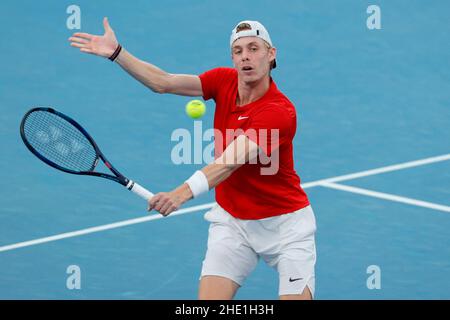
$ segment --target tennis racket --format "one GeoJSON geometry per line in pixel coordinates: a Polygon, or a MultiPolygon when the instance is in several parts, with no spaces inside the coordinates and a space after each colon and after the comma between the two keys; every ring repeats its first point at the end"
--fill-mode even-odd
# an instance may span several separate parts
{"type": "Polygon", "coordinates": [[[44,162],[52,167],[65,172],[73,174],[95,176],[111,180],[119,183],[136,194],[148,201],[153,195],[152,193],[133,181],[125,177],[116,169],[111,164],[102,153],[93,139],[81,125],[66,115],[51,108],[45,107],[38,107],[30,110],[25,114],[21,122],[20,129],[21,137],[27,148],[37,157],[44,162]],[[105,165],[113,174],[94,171],[96,168],[100,158],[105,165]]]}

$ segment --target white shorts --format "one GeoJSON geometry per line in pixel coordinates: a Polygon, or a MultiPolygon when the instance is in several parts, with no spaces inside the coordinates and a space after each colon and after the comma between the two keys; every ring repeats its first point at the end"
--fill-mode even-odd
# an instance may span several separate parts
{"type": "Polygon", "coordinates": [[[229,278],[241,286],[246,278],[255,268],[260,257],[270,266],[276,269],[279,274],[279,295],[294,294],[301,294],[306,285],[314,297],[315,285],[315,265],[316,259],[315,238],[316,224],[314,214],[311,205],[295,212],[258,220],[243,220],[235,218],[218,205],[205,214],[204,218],[210,222],[208,241],[206,256],[203,262],[201,276],[214,275],[229,278]]]}

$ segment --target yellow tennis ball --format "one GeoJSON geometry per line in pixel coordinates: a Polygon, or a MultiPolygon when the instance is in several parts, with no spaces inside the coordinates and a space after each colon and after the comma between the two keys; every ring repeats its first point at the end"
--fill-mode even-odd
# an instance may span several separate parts
{"type": "Polygon", "coordinates": [[[204,103],[200,100],[192,100],[187,103],[185,108],[187,115],[194,119],[198,119],[204,115],[206,111],[206,107],[204,103]]]}

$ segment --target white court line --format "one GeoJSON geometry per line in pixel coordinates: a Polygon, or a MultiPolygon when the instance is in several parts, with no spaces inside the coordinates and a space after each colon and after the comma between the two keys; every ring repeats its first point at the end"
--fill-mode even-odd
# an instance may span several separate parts
{"type": "MultiPolygon", "coordinates": [[[[59,240],[88,234],[103,231],[140,223],[153,220],[164,218],[161,214],[155,214],[139,218],[131,219],[109,224],[88,228],[56,235],[23,242],[13,244],[0,247],[0,252],[8,251],[16,249],[35,245],[59,240]]],[[[174,216],[196,211],[212,208],[215,204],[215,202],[191,207],[174,212],[166,218],[174,216]]]]}
{"type": "Polygon", "coordinates": [[[356,173],[329,178],[315,181],[303,184],[302,185],[303,188],[313,187],[318,186],[325,182],[339,182],[373,175],[405,169],[444,161],[450,160],[450,154],[446,154],[440,156],[432,157],[414,161],[402,163],[394,165],[387,166],[365,171],[358,172],[356,173]]]}
{"type": "Polygon", "coordinates": [[[322,186],[339,190],[354,193],[381,199],[393,201],[426,208],[436,210],[447,212],[450,212],[450,206],[441,205],[423,201],[405,197],[369,190],[361,188],[333,183],[327,182],[323,182],[322,186]]]}
{"type": "MultiPolygon", "coordinates": [[[[13,244],[2,246],[0,248],[0,252],[8,251],[16,249],[64,239],[83,235],[107,230],[144,222],[164,218],[159,214],[157,215],[151,215],[140,218],[132,219],[85,229],[60,234],[13,244]]],[[[382,173],[404,169],[443,161],[450,160],[450,154],[446,154],[439,156],[433,157],[415,161],[398,164],[360,172],[311,182],[302,184],[302,188],[305,189],[323,185],[326,183],[348,180],[382,173]]],[[[202,205],[187,208],[179,210],[169,215],[169,217],[210,208],[214,206],[217,203],[213,202],[202,205]]]]}

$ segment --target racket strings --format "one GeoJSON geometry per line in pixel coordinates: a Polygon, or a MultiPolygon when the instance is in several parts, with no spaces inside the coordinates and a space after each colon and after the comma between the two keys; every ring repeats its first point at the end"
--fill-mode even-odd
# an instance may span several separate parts
{"type": "Polygon", "coordinates": [[[27,141],[36,151],[49,160],[66,169],[79,172],[84,171],[93,171],[97,158],[97,154],[94,148],[90,142],[79,129],[74,126],[69,122],[55,114],[44,111],[36,111],[28,115],[24,125],[24,130],[27,141]]]}

